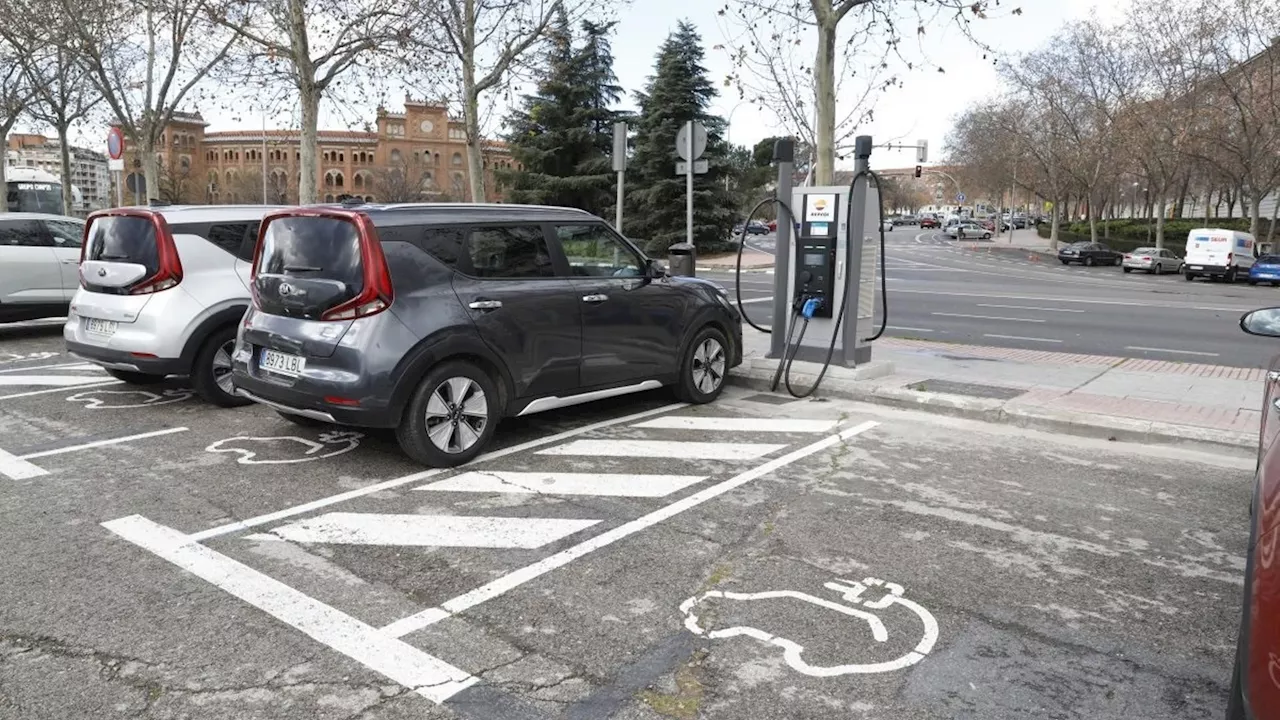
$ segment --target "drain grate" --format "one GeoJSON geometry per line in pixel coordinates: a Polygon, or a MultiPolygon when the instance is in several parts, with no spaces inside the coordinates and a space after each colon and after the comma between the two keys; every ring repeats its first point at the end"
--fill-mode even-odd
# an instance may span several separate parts
{"type": "Polygon", "coordinates": [[[762,403],[772,405],[782,405],[797,401],[796,398],[777,394],[762,393],[745,397],[744,400],[762,403]]]}
{"type": "Polygon", "coordinates": [[[1006,387],[966,383],[935,379],[930,379],[906,386],[906,387],[913,390],[1005,400],[1012,399],[1024,394],[1026,390],[1006,387]]]}

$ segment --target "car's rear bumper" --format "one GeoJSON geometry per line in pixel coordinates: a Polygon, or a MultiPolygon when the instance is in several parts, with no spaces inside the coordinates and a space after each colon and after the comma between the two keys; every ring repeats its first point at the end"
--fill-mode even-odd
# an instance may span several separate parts
{"type": "Polygon", "coordinates": [[[309,382],[306,390],[301,390],[250,376],[240,368],[233,370],[232,381],[236,394],[281,412],[348,426],[386,428],[396,426],[399,418],[393,418],[390,409],[384,405],[356,406],[326,402],[326,397],[344,397],[336,393],[332,396],[316,390],[309,382]]]}
{"type": "Polygon", "coordinates": [[[107,348],[67,339],[66,344],[69,355],[106,368],[152,375],[184,375],[190,372],[190,368],[179,358],[163,358],[151,355],[107,348]]]}
{"type": "MultiPolygon", "coordinates": [[[[1226,276],[1234,266],[1200,265],[1188,263],[1184,265],[1184,271],[1189,274],[1208,276],[1226,276]]],[[[1235,268],[1236,272],[1240,272],[1240,268],[1235,268]]]]}

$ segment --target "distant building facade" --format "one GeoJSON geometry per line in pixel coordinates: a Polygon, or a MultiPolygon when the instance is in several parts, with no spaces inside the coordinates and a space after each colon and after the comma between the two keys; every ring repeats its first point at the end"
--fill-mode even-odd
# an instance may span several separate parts
{"type": "MultiPolygon", "coordinates": [[[[449,116],[447,107],[406,99],[404,113],[395,113],[379,108],[372,131],[319,131],[317,154],[318,200],[330,202],[356,196],[370,202],[447,201],[470,201],[465,125],[449,116]]],[[[300,178],[300,132],[296,130],[252,130],[209,132],[200,113],[177,113],[163,135],[160,156],[160,192],[141,194],[174,203],[263,203],[264,191],[268,203],[297,203],[300,178]]],[[[488,201],[501,201],[493,171],[515,167],[505,143],[485,140],[483,164],[488,201]]],[[[126,170],[141,176],[141,163],[127,151],[126,170]]]]}
{"type": "MultiPolygon", "coordinates": [[[[83,148],[71,146],[71,184],[78,194],[76,212],[86,212],[110,206],[112,186],[106,155],[83,148]]],[[[13,133],[7,137],[5,161],[6,166],[38,169],[52,174],[62,179],[61,146],[56,138],[48,138],[42,135],[13,133]]]]}

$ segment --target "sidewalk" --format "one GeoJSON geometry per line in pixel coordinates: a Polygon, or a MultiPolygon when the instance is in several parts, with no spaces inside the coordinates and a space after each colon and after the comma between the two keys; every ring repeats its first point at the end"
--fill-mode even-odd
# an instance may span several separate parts
{"type": "MultiPolygon", "coordinates": [[[[873,344],[873,364],[856,370],[831,366],[818,393],[1078,435],[1133,442],[1188,443],[1218,447],[1254,449],[1257,445],[1265,370],[954,344],[887,338],[873,344]]],[[[766,358],[770,337],[748,328],[744,336],[746,356],[733,381],[766,390],[778,364],[766,358]]],[[[808,389],[820,368],[818,364],[795,362],[792,371],[793,386],[808,389]]]]}
{"type": "MultiPolygon", "coordinates": [[[[737,252],[697,257],[696,261],[698,269],[717,270],[734,270],[737,264],[737,252]]],[[[751,271],[772,270],[774,263],[774,256],[770,254],[747,249],[742,252],[742,269],[751,271]]]]}

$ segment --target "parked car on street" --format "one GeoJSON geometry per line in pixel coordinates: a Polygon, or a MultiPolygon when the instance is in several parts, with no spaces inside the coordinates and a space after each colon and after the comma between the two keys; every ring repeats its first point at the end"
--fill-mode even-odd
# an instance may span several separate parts
{"type": "Polygon", "coordinates": [[[1280,255],[1264,255],[1256,260],[1250,270],[1248,279],[1249,285],[1256,285],[1261,282],[1269,283],[1273,286],[1280,286],[1280,255]]]}
{"type": "Polygon", "coordinates": [[[919,220],[919,225],[922,229],[933,228],[940,228],[940,223],[935,217],[924,217],[919,220]]]}
{"type": "Polygon", "coordinates": [[[231,354],[240,321],[250,304],[250,266],[262,216],[276,208],[265,206],[178,206],[147,208],[118,208],[90,214],[80,262],[80,286],[73,297],[63,334],[69,354],[102,366],[111,376],[136,386],[160,383],[169,375],[186,375],[201,399],[226,408],[249,403],[233,394],[230,382],[231,354]]]}
{"type": "Polygon", "coordinates": [[[981,239],[986,240],[992,237],[991,231],[977,224],[969,222],[961,222],[948,228],[944,234],[948,237],[961,240],[966,239],[981,239]]]}
{"type": "MultiPolygon", "coordinates": [[[[1280,563],[1274,562],[1275,549],[1280,538],[1280,393],[1280,355],[1272,360],[1263,389],[1261,427],[1258,444],[1256,469],[1250,506],[1250,532],[1245,561],[1242,612],[1226,716],[1228,720],[1251,720],[1275,717],[1280,704],[1280,683],[1276,682],[1280,641],[1280,563]]],[[[1280,338],[1280,306],[1248,312],[1239,321],[1243,331],[1252,335],[1280,338]]]]}
{"type": "Polygon", "coordinates": [[[84,222],[78,218],[38,213],[0,213],[0,323],[64,316],[79,285],[78,269],[84,222]]]}
{"type": "Polygon", "coordinates": [[[1143,247],[1124,254],[1122,264],[1124,273],[1129,273],[1135,270],[1140,270],[1152,274],[1177,273],[1181,271],[1182,261],[1179,257],[1167,249],[1151,247],[1143,247]]]}
{"type": "MultiPolygon", "coordinates": [[[[746,234],[753,235],[765,235],[771,232],[769,226],[759,221],[752,221],[746,224],[745,229],[746,234]]],[[[733,235],[739,235],[743,234],[744,226],[740,223],[733,228],[733,235]]]]}
{"type": "Polygon", "coordinates": [[[401,447],[412,459],[429,466],[457,466],[477,456],[490,441],[500,420],[666,386],[687,403],[709,403],[722,392],[728,371],[742,362],[741,317],[722,287],[704,279],[671,276],[598,217],[577,209],[511,205],[366,205],[356,209],[314,207],[289,209],[265,218],[252,267],[253,304],[241,322],[233,356],[233,384],[240,395],[272,408],[291,421],[394,429],[401,447]]]}
{"type": "Polygon", "coordinates": [[[1242,277],[1247,277],[1255,259],[1259,254],[1254,237],[1247,233],[1225,229],[1204,228],[1191,230],[1188,235],[1183,273],[1186,280],[1191,281],[1198,277],[1220,278],[1230,282],[1235,282],[1242,277]]]}
{"type": "Polygon", "coordinates": [[[1063,265],[1077,262],[1087,266],[1102,265],[1120,265],[1123,258],[1122,254],[1111,249],[1104,244],[1085,241],[1071,244],[1059,249],[1058,258],[1063,265]]]}

